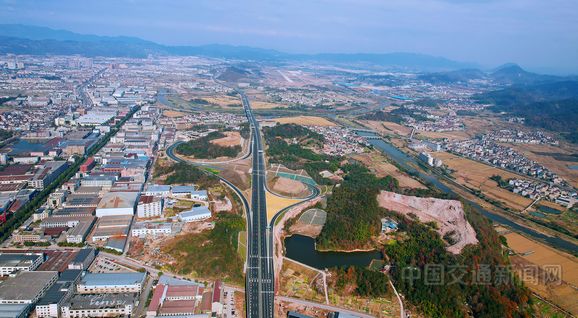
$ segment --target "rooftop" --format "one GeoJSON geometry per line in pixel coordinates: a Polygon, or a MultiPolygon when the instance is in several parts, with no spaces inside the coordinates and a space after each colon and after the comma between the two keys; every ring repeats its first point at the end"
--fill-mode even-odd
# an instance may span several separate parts
{"type": "Polygon", "coordinates": [[[179,217],[183,218],[201,215],[210,214],[211,214],[211,211],[205,206],[201,206],[199,207],[194,207],[190,210],[179,213],[179,217]]]}
{"type": "Polygon", "coordinates": [[[35,298],[43,287],[58,275],[58,272],[54,271],[32,271],[30,272],[21,272],[16,277],[6,280],[0,287],[0,299],[5,300],[30,300],[35,298]]]}
{"type": "Polygon", "coordinates": [[[132,293],[121,293],[117,294],[98,294],[94,295],[90,294],[77,294],[72,297],[69,301],[64,304],[64,306],[69,306],[72,310],[85,309],[95,309],[116,308],[123,307],[128,304],[132,305],[137,299],[137,295],[132,293]]]}
{"type": "Polygon", "coordinates": [[[149,192],[166,192],[171,190],[171,186],[169,185],[161,185],[151,184],[146,187],[146,191],[149,192]]]}
{"type": "Polygon", "coordinates": [[[0,267],[15,267],[28,266],[32,264],[36,260],[40,257],[43,257],[43,255],[38,253],[28,253],[24,254],[10,253],[0,253],[0,267]]]}
{"type": "Polygon", "coordinates": [[[119,285],[123,285],[142,284],[146,276],[146,273],[134,272],[125,272],[121,273],[87,273],[81,280],[81,285],[92,286],[102,286],[119,285]]]}
{"type": "Polygon", "coordinates": [[[194,186],[173,186],[172,188],[172,192],[175,193],[188,193],[196,191],[194,186]]]}
{"type": "Polygon", "coordinates": [[[30,304],[0,304],[0,317],[11,318],[16,318],[21,317],[22,312],[26,310],[29,305],[30,304]]]}
{"type": "Polygon", "coordinates": [[[97,207],[99,209],[104,209],[125,208],[134,208],[139,195],[139,193],[133,192],[107,192],[99,203],[97,207]]]}

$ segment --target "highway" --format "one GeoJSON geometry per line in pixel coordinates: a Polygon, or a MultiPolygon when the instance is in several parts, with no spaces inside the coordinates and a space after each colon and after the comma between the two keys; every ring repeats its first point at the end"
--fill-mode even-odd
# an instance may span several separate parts
{"type": "MultiPolygon", "coordinates": [[[[240,190],[229,181],[217,175],[227,185],[240,197],[246,211],[247,225],[247,256],[245,289],[247,318],[274,318],[274,305],[275,287],[273,257],[273,248],[274,242],[272,229],[277,218],[286,210],[302,202],[297,203],[276,213],[269,224],[268,220],[266,202],[266,192],[268,191],[266,183],[266,168],[263,145],[258,122],[253,113],[247,96],[241,91],[237,90],[241,97],[245,114],[251,126],[251,143],[249,151],[241,157],[244,159],[252,155],[252,188],[250,205],[240,190]]],[[[178,142],[168,147],[166,152],[167,156],[173,160],[178,162],[185,161],[175,155],[174,150],[182,142],[178,142]]],[[[305,201],[309,200],[319,195],[319,189],[311,186],[312,194],[305,201]]],[[[208,163],[197,163],[189,161],[189,163],[206,167],[208,163]]]]}
{"type": "MultiPolygon", "coordinates": [[[[245,113],[251,126],[252,133],[251,148],[248,155],[252,154],[252,196],[250,205],[240,190],[229,181],[219,176],[222,182],[228,185],[239,197],[243,203],[247,219],[247,258],[245,295],[246,299],[247,317],[274,317],[274,269],[273,265],[271,232],[268,226],[265,191],[266,191],[265,165],[262,142],[258,123],[253,114],[247,97],[244,93],[240,92],[245,113]]],[[[168,157],[175,161],[179,162],[185,161],[175,155],[174,150],[179,143],[175,143],[168,148],[166,152],[168,157]]]]}
{"type": "Polygon", "coordinates": [[[246,296],[247,318],[274,317],[274,273],[272,251],[272,242],[269,234],[271,229],[268,225],[266,201],[266,171],[262,141],[258,122],[254,116],[248,99],[243,92],[238,92],[241,96],[245,113],[251,126],[252,134],[252,187],[251,209],[247,216],[248,221],[247,260],[246,283],[246,296]]]}

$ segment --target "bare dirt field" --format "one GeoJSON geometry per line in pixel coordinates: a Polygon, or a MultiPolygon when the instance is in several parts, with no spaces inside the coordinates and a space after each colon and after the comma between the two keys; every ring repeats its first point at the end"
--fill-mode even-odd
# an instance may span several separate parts
{"type": "Polygon", "coordinates": [[[402,136],[409,136],[412,129],[396,123],[391,122],[375,121],[361,121],[363,124],[379,133],[384,134],[396,134],[402,136]]]}
{"type": "Polygon", "coordinates": [[[469,188],[481,190],[484,194],[493,199],[502,202],[507,206],[513,209],[520,211],[527,207],[532,201],[532,200],[516,194],[505,189],[500,188],[495,181],[489,179],[494,175],[500,175],[503,179],[516,178],[521,178],[519,175],[496,168],[448,153],[444,152],[437,152],[432,155],[442,160],[444,164],[456,172],[452,174],[457,182],[469,188]]]}
{"type": "Polygon", "coordinates": [[[239,109],[242,105],[241,102],[239,98],[232,96],[222,95],[220,96],[216,96],[204,97],[202,98],[211,104],[212,104],[225,108],[229,108],[233,105],[238,105],[239,109]]]}
{"type": "Polygon", "coordinates": [[[302,182],[288,178],[275,176],[269,180],[268,179],[268,184],[271,190],[276,193],[285,196],[293,198],[300,198],[305,197],[311,193],[306,186],[302,182]]]}
{"type": "Polygon", "coordinates": [[[446,138],[452,140],[464,140],[472,138],[471,134],[465,131],[457,131],[443,132],[423,131],[419,131],[416,136],[421,136],[425,137],[429,139],[441,139],[446,138]]]}
{"type": "Polygon", "coordinates": [[[370,153],[358,154],[353,156],[352,158],[361,162],[379,177],[384,177],[390,175],[394,177],[398,180],[401,187],[410,188],[416,188],[425,189],[426,187],[418,181],[412,178],[406,174],[398,170],[397,167],[387,161],[386,157],[381,154],[377,151],[374,151],[370,153]]]}
{"type": "Polygon", "coordinates": [[[512,232],[504,235],[507,239],[508,245],[518,255],[510,257],[512,263],[520,275],[525,284],[534,292],[575,315],[578,315],[578,277],[578,259],[568,254],[561,252],[541,243],[529,239],[517,233],[512,232]],[[545,276],[545,273],[551,273],[555,276],[545,276]]]}
{"type": "Polygon", "coordinates": [[[250,176],[249,172],[251,167],[251,162],[250,158],[243,160],[239,160],[225,165],[223,164],[219,166],[223,168],[220,173],[221,176],[231,182],[236,186],[242,189],[248,189],[250,184],[250,176]]]}
{"type": "Polygon", "coordinates": [[[280,293],[286,296],[309,300],[315,301],[323,303],[325,300],[322,276],[319,271],[308,268],[286,258],[283,263],[283,266],[281,270],[280,285],[281,288],[280,293]]]}
{"type": "Polygon", "coordinates": [[[322,117],[312,116],[298,116],[294,117],[285,117],[272,119],[275,121],[282,124],[286,124],[290,123],[307,126],[336,126],[336,124],[322,117]]]}
{"type": "Polygon", "coordinates": [[[464,246],[471,244],[477,244],[476,232],[466,219],[461,202],[456,200],[447,200],[432,198],[422,198],[403,195],[387,191],[382,191],[378,196],[379,206],[407,215],[411,213],[415,214],[422,223],[434,221],[438,224],[438,232],[442,237],[447,233],[454,232],[452,238],[456,243],[447,247],[448,251],[455,254],[459,254],[464,246]]]}
{"type": "Polygon", "coordinates": [[[223,133],[227,136],[222,138],[216,139],[209,141],[212,143],[222,147],[232,147],[234,146],[241,145],[241,139],[242,139],[239,132],[235,131],[228,131],[223,133]]]}
{"type": "Polygon", "coordinates": [[[287,207],[291,205],[303,201],[299,199],[290,199],[277,196],[266,191],[267,210],[268,220],[271,220],[276,213],[287,207]]]}
{"type": "Polygon", "coordinates": [[[172,118],[182,117],[186,115],[186,113],[178,111],[170,110],[164,110],[163,113],[164,116],[172,118]]]}

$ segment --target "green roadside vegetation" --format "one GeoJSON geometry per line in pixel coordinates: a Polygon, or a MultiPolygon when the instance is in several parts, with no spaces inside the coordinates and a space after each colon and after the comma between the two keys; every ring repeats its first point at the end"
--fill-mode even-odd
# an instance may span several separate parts
{"type": "MultiPolygon", "coordinates": [[[[509,262],[507,253],[502,250],[500,238],[489,221],[467,205],[463,205],[467,219],[476,231],[479,244],[466,247],[458,256],[446,251],[447,243],[435,230],[436,224],[425,224],[392,211],[379,207],[376,196],[381,189],[412,195],[444,197],[430,190],[418,191],[400,189],[396,179],[389,176],[379,179],[363,166],[347,164],[340,168],[345,172],[344,180],[327,199],[327,221],[316,241],[319,249],[331,249],[348,250],[368,247],[373,238],[380,232],[380,217],[389,217],[397,221],[399,229],[396,239],[385,245],[378,245],[385,255],[386,263],[391,264],[390,276],[399,292],[426,317],[464,317],[470,314],[474,317],[529,317],[533,310],[529,292],[508,268],[509,262]],[[442,271],[432,273],[437,276],[425,275],[433,267],[442,271]]],[[[366,269],[348,268],[338,270],[336,288],[345,292],[353,290],[356,295],[378,296],[388,293],[387,288],[380,288],[371,281],[383,280],[380,284],[386,285],[387,281],[380,272],[365,273],[366,269]],[[376,295],[372,294],[373,290],[378,290],[376,295]]]]}
{"type": "Polygon", "coordinates": [[[193,156],[198,159],[213,159],[221,157],[236,157],[241,152],[242,148],[240,145],[226,147],[211,143],[211,140],[219,139],[226,136],[222,132],[214,131],[203,137],[180,144],[176,148],[176,152],[182,155],[189,156],[193,156]]]}
{"type": "Polygon", "coordinates": [[[347,268],[339,268],[335,270],[336,279],[334,281],[333,287],[340,295],[351,294],[362,297],[381,297],[391,295],[392,291],[389,287],[389,277],[383,273],[362,267],[351,266],[347,268]]]}
{"type": "Polygon", "coordinates": [[[122,256],[122,252],[119,251],[114,249],[103,247],[97,247],[98,251],[99,251],[111,254],[120,256],[121,254],[122,256]]]}
{"type": "Polygon", "coordinates": [[[111,137],[115,135],[123,124],[137,111],[141,108],[139,107],[135,107],[120,121],[91,148],[89,149],[84,157],[76,157],[73,163],[53,182],[47,186],[29,202],[25,205],[16,213],[9,218],[5,223],[0,226],[0,242],[2,242],[8,238],[15,229],[16,229],[36,211],[46,200],[50,193],[61,186],[65,182],[74,176],[80,167],[88,157],[95,155],[103,146],[107,144],[111,137]]]}
{"type": "Polygon", "coordinates": [[[405,295],[407,300],[420,309],[422,313],[428,317],[465,317],[469,311],[475,317],[527,317],[532,313],[531,294],[508,268],[509,262],[506,252],[502,250],[500,238],[489,221],[467,205],[464,206],[467,219],[476,231],[479,244],[465,247],[461,254],[455,255],[446,251],[446,243],[432,227],[390,211],[389,216],[397,219],[400,231],[405,232],[406,239],[401,242],[384,246],[384,252],[387,256],[392,267],[390,274],[399,292],[405,295]],[[428,272],[440,268],[439,272],[428,272]]]}
{"type": "Polygon", "coordinates": [[[314,152],[311,148],[322,147],[324,140],[323,136],[314,132],[307,128],[296,124],[279,124],[273,127],[263,127],[264,137],[268,147],[267,152],[268,158],[270,163],[282,164],[288,168],[295,170],[304,169],[318,184],[325,185],[333,184],[334,182],[319,175],[320,172],[326,170],[334,172],[339,168],[339,164],[343,157],[331,156],[314,152]]]}
{"type": "Polygon", "coordinates": [[[27,241],[23,243],[24,246],[29,247],[37,246],[40,247],[47,247],[51,245],[51,243],[49,242],[37,242],[27,241]]]}
{"type": "Polygon", "coordinates": [[[0,129],[0,141],[2,141],[6,139],[11,138],[13,136],[13,132],[8,130],[0,129]]]}
{"type": "Polygon", "coordinates": [[[177,184],[189,184],[193,183],[196,184],[201,188],[207,189],[220,184],[219,178],[212,173],[209,173],[193,165],[183,162],[179,162],[174,164],[162,166],[157,163],[154,170],[154,177],[158,177],[162,175],[168,175],[164,181],[164,183],[168,185],[177,184]]]}
{"type": "Polygon", "coordinates": [[[233,214],[220,213],[217,217],[214,229],[204,231],[198,234],[192,235],[184,235],[179,237],[163,247],[163,252],[167,253],[175,258],[175,263],[168,266],[168,270],[182,275],[190,275],[194,277],[221,279],[227,282],[239,285],[243,285],[244,280],[243,271],[243,261],[237,250],[239,233],[245,230],[245,220],[242,216],[233,214]]]}
{"type": "Polygon", "coordinates": [[[59,242],[57,245],[61,247],[84,247],[85,245],[85,243],[74,243],[66,242],[62,241],[64,242],[59,242]]]}

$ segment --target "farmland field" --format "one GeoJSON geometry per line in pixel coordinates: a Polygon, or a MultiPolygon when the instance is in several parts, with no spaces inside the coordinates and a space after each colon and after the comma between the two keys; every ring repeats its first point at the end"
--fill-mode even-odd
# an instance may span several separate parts
{"type": "Polygon", "coordinates": [[[275,118],[274,121],[282,124],[286,124],[290,123],[307,126],[336,126],[336,124],[322,117],[312,116],[298,116],[294,117],[287,117],[275,118]]]}
{"type": "Polygon", "coordinates": [[[541,296],[553,302],[559,306],[575,315],[578,314],[578,304],[575,299],[578,299],[578,291],[575,286],[578,286],[578,262],[576,257],[563,253],[543,244],[531,240],[519,234],[513,232],[503,235],[506,237],[509,247],[515,252],[520,255],[512,256],[511,261],[518,272],[522,275],[522,279],[531,290],[541,296]],[[559,277],[562,281],[548,283],[543,279],[536,277],[534,269],[537,267],[542,271],[549,266],[559,267],[559,277]]]}

